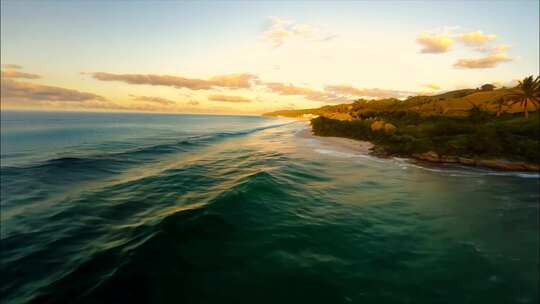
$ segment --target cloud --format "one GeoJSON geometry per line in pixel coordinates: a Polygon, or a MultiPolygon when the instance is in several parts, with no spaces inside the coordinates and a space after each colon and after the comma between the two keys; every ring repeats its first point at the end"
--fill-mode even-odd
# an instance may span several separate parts
{"type": "Polygon", "coordinates": [[[197,106],[200,104],[198,101],[192,100],[187,102],[188,105],[197,106]]]}
{"type": "Polygon", "coordinates": [[[233,74],[216,76],[206,80],[166,75],[144,74],[117,74],[101,72],[92,73],[93,78],[103,81],[121,81],[129,84],[144,85],[151,85],[170,86],[178,88],[187,88],[193,90],[204,90],[219,87],[235,89],[251,87],[252,81],[257,79],[256,75],[246,74],[233,74]]]}
{"type": "Polygon", "coordinates": [[[283,95],[299,95],[303,96],[307,99],[315,101],[334,102],[345,102],[355,98],[400,98],[408,96],[415,93],[406,91],[392,90],[388,90],[373,88],[375,89],[358,88],[348,85],[330,85],[325,87],[323,91],[313,89],[305,87],[295,86],[291,84],[275,83],[267,83],[266,86],[271,91],[283,95]]]}
{"type": "Polygon", "coordinates": [[[456,38],[465,44],[469,46],[479,46],[485,44],[485,43],[493,40],[496,39],[496,35],[491,35],[485,34],[481,31],[477,31],[473,32],[460,34],[460,35],[456,38]]]}
{"type": "Polygon", "coordinates": [[[315,90],[310,88],[304,87],[295,86],[291,84],[275,83],[266,83],[267,88],[271,91],[275,93],[282,95],[299,95],[303,96],[307,99],[315,101],[336,102],[340,101],[344,101],[344,99],[334,93],[315,90]]]}
{"type": "Polygon", "coordinates": [[[273,92],[280,93],[278,94],[285,95],[308,95],[312,94],[319,93],[318,91],[308,88],[295,86],[291,84],[275,83],[267,83],[266,86],[273,92]]]}
{"type": "Polygon", "coordinates": [[[437,84],[433,83],[430,83],[426,84],[422,85],[422,86],[432,90],[438,90],[442,88],[437,84]]]}
{"type": "MultiPolygon", "coordinates": [[[[421,53],[443,53],[448,52],[454,43],[454,39],[460,41],[466,46],[473,47],[477,51],[488,54],[486,56],[478,58],[466,58],[458,59],[454,64],[454,68],[473,69],[483,69],[496,67],[500,63],[514,60],[505,53],[512,47],[507,44],[501,44],[493,46],[486,46],[486,43],[495,40],[498,36],[491,34],[484,34],[481,30],[463,33],[455,33],[455,29],[441,31],[436,31],[441,34],[435,34],[431,32],[422,32],[417,38],[417,42],[423,46],[421,53]]],[[[423,86],[429,87],[427,84],[423,86]]],[[[437,88],[430,88],[435,90],[437,88]]]]}
{"type": "Polygon", "coordinates": [[[513,80],[497,81],[496,81],[492,83],[500,87],[508,87],[512,88],[518,86],[520,81],[520,79],[511,79],[513,80]]]}
{"type": "Polygon", "coordinates": [[[375,88],[374,89],[358,88],[348,85],[333,85],[329,86],[325,86],[325,90],[333,93],[338,94],[344,95],[352,97],[373,98],[399,98],[408,96],[414,93],[408,91],[390,90],[381,89],[375,88]]]}
{"type": "Polygon", "coordinates": [[[145,96],[129,95],[131,96],[133,100],[140,101],[148,102],[153,103],[164,105],[174,105],[177,103],[174,101],[169,99],[158,97],[149,96],[145,96]]]}
{"type": "Polygon", "coordinates": [[[454,41],[449,35],[443,34],[439,35],[427,32],[423,32],[417,37],[416,41],[422,46],[421,53],[443,53],[448,52],[450,47],[453,45],[454,41]]]}
{"type": "Polygon", "coordinates": [[[247,88],[251,87],[251,80],[257,80],[257,76],[250,74],[230,74],[228,75],[224,75],[212,77],[209,82],[210,82],[212,86],[218,87],[233,88],[247,88]]]}
{"type": "Polygon", "coordinates": [[[107,100],[103,97],[92,93],[82,92],[76,90],[66,89],[58,87],[48,86],[16,81],[9,79],[2,79],[1,84],[1,98],[24,100],[47,101],[88,101],[92,100],[103,101],[107,100]]]}
{"type": "Polygon", "coordinates": [[[511,47],[510,45],[506,44],[501,44],[491,47],[480,47],[476,48],[476,50],[481,52],[493,54],[503,53],[510,49],[511,47]]]}
{"type": "Polygon", "coordinates": [[[247,103],[251,102],[251,100],[241,96],[220,95],[210,95],[209,97],[208,95],[208,100],[213,101],[223,102],[240,103],[247,103]]]}
{"type": "Polygon", "coordinates": [[[512,59],[508,57],[505,53],[499,53],[497,54],[492,54],[485,57],[470,59],[459,59],[454,65],[455,68],[474,69],[479,69],[494,68],[500,63],[512,61],[512,59]]]}
{"type": "Polygon", "coordinates": [[[270,25],[262,34],[262,38],[270,43],[274,47],[279,47],[288,41],[297,40],[315,42],[322,42],[331,40],[338,36],[326,32],[318,28],[309,25],[296,23],[296,22],[279,18],[270,18],[270,25]]]}
{"type": "Polygon", "coordinates": [[[2,67],[6,69],[22,69],[22,66],[15,64],[2,64],[2,67]]]}
{"type": "Polygon", "coordinates": [[[15,78],[34,79],[38,79],[42,77],[36,74],[27,73],[13,70],[8,70],[6,71],[2,71],[1,73],[1,77],[4,78],[15,78]]]}

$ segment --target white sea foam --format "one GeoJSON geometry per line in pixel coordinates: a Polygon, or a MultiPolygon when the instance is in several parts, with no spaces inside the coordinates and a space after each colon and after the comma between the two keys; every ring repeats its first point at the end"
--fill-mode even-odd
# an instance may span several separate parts
{"type": "Polygon", "coordinates": [[[489,173],[485,173],[485,175],[504,176],[508,176],[526,178],[536,178],[536,179],[540,178],[540,174],[539,173],[519,172],[487,172],[489,173]]]}
{"type": "Polygon", "coordinates": [[[332,150],[322,149],[314,149],[314,151],[321,154],[330,155],[338,157],[347,158],[357,157],[359,156],[351,153],[349,153],[341,152],[332,150]]]}

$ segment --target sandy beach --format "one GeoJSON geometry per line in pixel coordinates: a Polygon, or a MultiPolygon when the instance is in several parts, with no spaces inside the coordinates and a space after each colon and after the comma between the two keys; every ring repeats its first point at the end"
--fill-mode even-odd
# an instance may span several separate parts
{"type": "MultiPolygon", "coordinates": [[[[441,156],[431,151],[430,152],[412,155],[408,157],[411,161],[419,163],[434,165],[441,164],[452,164],[476,167],[481,167],[505,171],[528,172],[539,172],[538,165],[520,161],[512,161],[504,159],[472,159],[460,157],[441,156]]],[[[384,158],[384,154],[374,154],[372,149],[375,145],[370,142],[338,137],[329,137],[317,136],[312,133],[311,127],[308,122],[307,127],[297,133],[296,136],[306,139],[311,139],[316,140],[325,146],[331,147],[334,150],[340,152],[353,152],[372,155],[384,158]]]]}
{"type": "Polygon", "coordinates": [[[331,146],[335,150],[341,151],[352,152],[351,151],[363,154],[369,154],[371,149],[374,145],[371,143],[366,141],[362,141],[345,138],[337,137],[329,137],[317,136],[312,133],[311,126],[308,125],[306,128],[296,133],[296,136],[306,139],[313,139],[318,141],[325,145],[331,146]]]}

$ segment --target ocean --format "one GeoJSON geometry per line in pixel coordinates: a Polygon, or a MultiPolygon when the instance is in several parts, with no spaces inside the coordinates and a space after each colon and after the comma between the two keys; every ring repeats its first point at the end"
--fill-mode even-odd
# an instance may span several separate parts
{"type": "Polygon", "coordinates": [[[431,166],[397,158],[379,159],[316,137],[300,135],[309,127],[306,122],[259,116],[169,115],[124,113],[69,113],[1,111],[1,202],[0,302],[9,303],[537,303],[539,299],[539,175],[534,173],[504,172],[454,166],[431,166]]]}

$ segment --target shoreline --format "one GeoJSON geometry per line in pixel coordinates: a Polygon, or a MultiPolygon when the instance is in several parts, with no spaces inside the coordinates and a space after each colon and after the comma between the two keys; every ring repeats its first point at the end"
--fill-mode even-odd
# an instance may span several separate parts
{"type": "Polygon", "coordinates": [[[313,134],[310,126],[308,124],[308,128],[303,129],[295,134],[295,135],[305,139],[319,139],[324,138],[324,144],[330,145],[338,150],[338,151],[343,150],[352,151],[366,154],[370,154],[372,150],[375,146],[371,142],[357,140],[341,137],[332,137],[320,136],[313,134]]]}
{"type": "Polygon", "coordinates": [[[439,155],[433,151],[423,153],[415,154],[406,157],[414,160],[437,164],[456,164],[465,166],[495,169],[500,171],[517,172],[540,172],[540,165],[530,163],[523,161],[513,161],[501,158],[489,159],[468,158],[464,157],[439,155]]]}
{"type": "Polygon", "coordinates": [[[486,168],[508,172],[540,172],[540,165],[521,161],[515,161],[499,158],[487,159],[471,158],[455,156],[440,155],[433,151],[408,155],[396,155],[388,153],[383,148],[368,141],[364,141],[341,137],[334,137],[320,136],[313,133],[310,124],[309,127],[298,132],[297,135],[306,138],[324,138],[326,143],[358,152],[381,158],[397,157],[401,157],[418,162],[438,165],[447,164],[462,165],[468,167],[486,168]]]}

